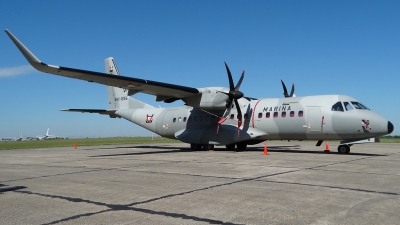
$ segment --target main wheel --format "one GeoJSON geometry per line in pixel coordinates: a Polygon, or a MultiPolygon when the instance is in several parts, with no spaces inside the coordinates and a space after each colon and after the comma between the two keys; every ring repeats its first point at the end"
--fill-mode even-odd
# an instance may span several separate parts
{"type": "Polygon", "coordinates": [[[237,145],[237,149],[240,150],[246,150],[247,146],[247,143],[238,143],[237,145]]]}
{"type": "Polygon", "coordinates": [[[191,144],[191,149],[196,151],[201,150],[202,146],[203,145],[197,144],[191,144]]]}
{"type": "Polygon", "coordinates": [[[214,145],[210,144],[206,144],[202,146],[203,148],[203,150],[213,150],[214,149],[214,145]]]}
{"type": "Polygon", "coordinates": [[[235,146],[235,144],[229,144],[231,145],[226,145],[226,148],[229,150],[234,150],[235,146]]]}
{"type": "Polygon", "coordinates": [[[341,154],[348,154],[350,151],[350,147],[347,145],[339,145],[338,148],[338,152],[341,154]]]}

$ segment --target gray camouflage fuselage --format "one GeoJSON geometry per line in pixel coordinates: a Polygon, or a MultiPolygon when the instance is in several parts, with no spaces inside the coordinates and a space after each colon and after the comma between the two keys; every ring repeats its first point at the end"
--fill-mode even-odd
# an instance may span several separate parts
{"type": "Polygon", "coordinates": [[[222,125],[217,133],[217,119],[209,113],[221,114],[221,111],[207,111],[185,106],[174,108],[119,109],[116,114],[134,123],[162,136],[179,140],[188,143],[226,145],[240,142],[257,143],[267,140],[337,140],[364,139],[387,134],[389,121],[373,111],[366,109],[354,109],[347,111],[332,111],[332,106],[337,102],[358,102],[354,98],[343,95],[321,95],[289,98],[268,98],[249,101],[245,99],[240,99],[239,103],[246,115],[238,135],[236,114],[236,108],[231,109],[232,120],[230,116],[222,125]],[[269,112],[269,118],[266,117],[269,112]]]}

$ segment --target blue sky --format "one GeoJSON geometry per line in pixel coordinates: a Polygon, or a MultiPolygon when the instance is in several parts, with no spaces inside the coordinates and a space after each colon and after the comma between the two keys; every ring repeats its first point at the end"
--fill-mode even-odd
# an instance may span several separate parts
{"type": "MultiPolygon", "coordinates": [[[[193,1],[182,0],[162,1],[43,1],[0,1],[0,28],[9,30],[33,52],[44,63],[103,72],[105,57],[113,56],[122,75],[192,87],[227,86],[228,82],[223,62],[228,62],[236,83],[243,69],[247,72],[241,88],[247,97],[282,97],[281,78],[289,85],[295,83],[297,96],[328,94],[344,94],[352,96],[391,121],[395,127],[394,135],[400,135],[399,103],[400,51],[400,1],[392,1],[193,1]]],[[[51,134],[68,137],[129,136],[150,136],[150,132],[122,119],[111,119],[102,115],[59,112],[64,108],[89,108],[102,109],[107,107],[106,86],[37,72],[29,67],[27,62],[4,32],[0,37],[0,103],[1,107],[0,126],[0,137],[17,137],[23,132],[25,137],[44,134],[49,127],[51,134]]],[[[181,102],[166,104],[155,102],[153,96],[139,94],[134,97],[153,105],[165,107],[181,105],[181,102]]]]}

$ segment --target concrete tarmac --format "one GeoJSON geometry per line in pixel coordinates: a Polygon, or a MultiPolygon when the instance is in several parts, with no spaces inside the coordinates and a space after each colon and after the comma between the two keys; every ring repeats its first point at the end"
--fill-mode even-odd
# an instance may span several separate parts
{"type": "Polygon", "coordinates": [[[378,143],[355,145],[351,147],[351,153],[347,155],[338,154],[336,150],[338,142],[330,142],[331,153],[324,153],[325,145],[316,148],[315,142],[281,141],[267,141],[269,155],[263,155],[263,144],[249,147],[248,151],[230,151],[218,146],[215,151],[191,151],[186,143],[83,147],[79,147],[27,150],[0,150],[0,224],[400,224],[400,144],[384,144],[378,143]]]}

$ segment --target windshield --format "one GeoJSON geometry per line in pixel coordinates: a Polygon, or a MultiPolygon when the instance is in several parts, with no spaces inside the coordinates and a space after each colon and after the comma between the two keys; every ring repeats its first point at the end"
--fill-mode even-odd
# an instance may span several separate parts
{"type": "Polygon", "coordinates": [[[343,112],[344,111],[343,108],[342,104],[340,101],[336,103],[332,106],[331,110],[334,111],[339,111],[343,112]]]}
{"type": "Polygon", "coordinates": [[[351,104],[357,109],[369,110],[368,109],[368,108],[359,102],[352,101],[351,104]]]}
{"type": "Polygon", "coordinates": [[[344,106],[347,112],[348,111],[349,111],[353,109],[353,108],[349,102],[343,102],[344,106]]]}

